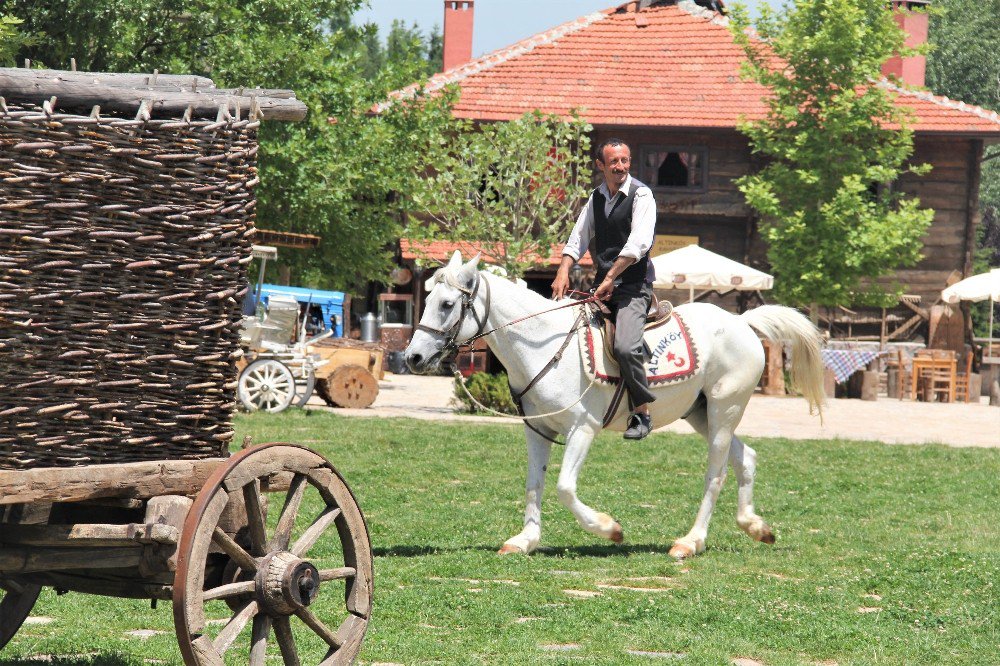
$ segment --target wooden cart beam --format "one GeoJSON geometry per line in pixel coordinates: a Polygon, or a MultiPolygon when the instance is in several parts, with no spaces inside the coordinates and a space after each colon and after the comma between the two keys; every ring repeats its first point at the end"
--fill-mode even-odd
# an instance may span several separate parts
{"type": "Polygon", "coordinates": [[[0,470],[0,505],[36,502],[71,502],[109,497],[122,497],[146,499],[161,495],[193,495],[199,491],[213,470],[226,460],[220,458],[201,460],[181,461],[160,461],[58,468],[43,468],[20,470],[0,470]]]}
{"type": "Polygon", "coordinates": [[[21,546],[90,547],[96,546],[113,547],[155,543],[166,544],[176,544],[179,539],[179,530],[175,527],[163,524],[82,524],[60,525],[4,525],[0,537],[3,544],[21,546]]]}

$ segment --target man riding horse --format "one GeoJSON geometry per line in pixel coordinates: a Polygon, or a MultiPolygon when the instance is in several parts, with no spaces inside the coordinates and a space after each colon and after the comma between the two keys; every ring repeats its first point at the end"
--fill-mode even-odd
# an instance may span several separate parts
{"type": "Polygon", "coordinates": [[[656,219],[656,205],[651,189],[629,175],[631,157],[629,147],[622,140],[612,138],[603,142],[597,149],[596,165],[605,180],[591,195],[582,211],[564,248],[561,264],[552,285],[553,299],[560,300],[569,288],[569,270],[588,248],[597,270],[595,297],[607,302],[616,327],[613,351],[629,396],[631,412],[624,438],[637,440],[646,437],[653,428],[648,405],[656,399],[649,389],[644,364],[643,327],[651,303],[654,269],[648,255],[653,242],[656,219]]]}

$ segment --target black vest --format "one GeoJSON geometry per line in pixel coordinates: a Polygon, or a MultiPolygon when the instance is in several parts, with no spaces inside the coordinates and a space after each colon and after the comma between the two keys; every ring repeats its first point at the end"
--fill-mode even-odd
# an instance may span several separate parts
{"type": "MultiPolygon", "coordinates": [[[[592,210],[594,222],[594,233],[589,249],[596,268],[595,285],[600,284],[614,263],[628,239],[632,229],[633,203],[637,190],[645,185],[633,178],[628,196],[622,197],[620,191],[616,196],[616,202],[610,214],[605,216],[606,199],[598,187],[592,194],[592,210]]],[[[618,278],[621,284],[641,285],[645,281],[653,282],[653,278],[647,279],[652,270],[647,251],[638,261],[627,268],[618,278]]]]}

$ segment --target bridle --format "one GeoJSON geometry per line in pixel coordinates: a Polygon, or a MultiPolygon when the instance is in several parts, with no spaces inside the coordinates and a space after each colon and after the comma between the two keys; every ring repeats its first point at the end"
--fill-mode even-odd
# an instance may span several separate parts
{"type": "Polygon", "coordinates": [[[457,282],[451,274],[441,271],[433,278],[437,282],[444,282],[462,293],[461,308],[457,321],[449,329],[438,329],[418,322],[416,329],[444,337],[445,342],[441,350],[443,357],[463,346],[472,344],[476,340],[489,332],[484,333],[491,307],[491,292],[489,281],[485,280],[485,306],[482,319],[475,310],[474,305],[480,286],[484,281],[478,271],[476,275],[476,282],[470,290],[457,282]],[[470,312],[477,325],[477,332],[470,338],[463,343],[456,342],[466,316],[470,312]]]}
{"type": "MultiPolygon", "coordinates": [[[[596,376],[575,402],[564,408],[550,413],[525,416],[520,402],[527,392],[553,367],[557,364],[576,333],[589,317],[589,305],[595,303],[600,304],[595,295],[575,292],[585,298],[521,317],[491,329],[485,330],[491,306],[491,293],[489,280],[485,280],[486,287],[485,306],[482,318],[475,311],[474,304],[480,285],[484,280],[478,271],[475,284],[469,289],[458,283],[453,276],[442,271],[435,275],[434,281],[447,283],[463,294],[458,320],[449,329],[441,329],[418,323],[416,329],[444,337],[445,341],[439,355],[444,356],[465,346],[470,346],[477,340],[501,329],[549,312],[570,307],[581,307],[581,311],[559,349],[534,378],[520,391],[511,390],[511,395],[526,426],[550,442],[560,443],[531,424],[529,420],[549,417],[566,411],[581,401],[597,381],[596,376]],[[465,317],[470,312],[477,324],[477,332],[463,343],[456,342],[465,317]]],[[[479,408],[505,417],[509,416],[483,405],[468,391],[457,368],[453,370],[459,385],[479,408]]]]}

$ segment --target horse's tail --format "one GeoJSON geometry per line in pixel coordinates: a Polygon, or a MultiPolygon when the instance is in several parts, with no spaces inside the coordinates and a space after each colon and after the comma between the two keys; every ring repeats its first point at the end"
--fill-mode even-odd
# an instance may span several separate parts
{"type": "Polygon", "coordinates": [[[791,381],[793,389],[802,394],[809,404],[811,414],[815,407],[822,419],[822,407],[825,398],[823,386],[824,370],[820,349],[820,331],[803,314],[789,307],[774,305],[766,305],[744,312],[741,316],[744,321],[772,342],[790,341],[792,346],[792,356],[791,381]]]}

